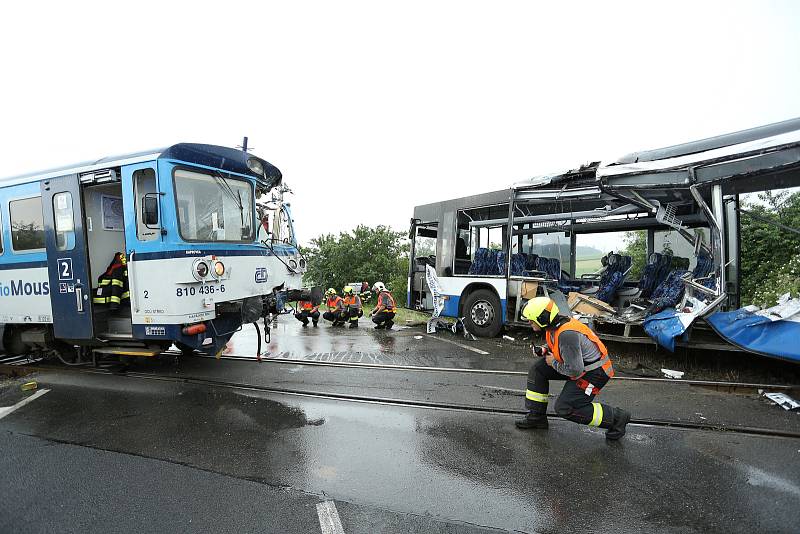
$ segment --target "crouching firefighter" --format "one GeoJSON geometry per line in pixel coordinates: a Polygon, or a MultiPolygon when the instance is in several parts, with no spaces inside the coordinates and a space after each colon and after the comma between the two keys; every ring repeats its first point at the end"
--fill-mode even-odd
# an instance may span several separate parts
{"type": "Polygon", "coordinates": [[[127,264],[125,254],[121,252],[117,252],[105,272],[98,277],[98,284],[92,302],[96,305],[107,305],[109,310],[113,311],[117,310],[122,306],[129,305],[130,300],[127,264]]]}
{"type": "Polygon", "coordinates": [[[315,305],[310,301],[298,301],[298,310],[293,316],[305,326],[307,326],[310,318],[312,321],[314,326],[316,327],[320,318],[319,305],[315,305]]]}
{"type": "Polygon", "coordinates": [[[358,327],[358,319],[363,316],[362,302],[359,295],[354,294],[352,286],[346,286],[343,290],[344,297],[343,301],[344,307],[344,318],[349,320],[350,328],[358,327]]]}
{"type": "Polygon", "coordinates": [[[375,282],[372,288],[373,293],[377,294],[377,300],[376,305],[372,312],[372,321],[376,324],[375,329],[392,329],[396,312],[396,304],[394,298],[382,282],[375,282]]]}
{"type": "Polygon", "coordinates": [[[544,330],[547,346],[534,348],[535,354],[545,357],[535,362],[528,374],[525,406],[528,411],[527,417],[516,420],[516,426],[521,429],[544,429],[549,426],[546,414],[550,380],[565,380],[565,384],[556,401],[555,410],[557,415],[574,422],[607,429],[606,439],[617,440],[624,436],[631,414],[625,410],[593,401],[614,374],[612,364],[605,345],[589,327],[579,321],[559,314],[559,309],[553,300],[547,297],[536,297],[528,302],[521,315],[528,320],[534,331],[544,330]]]}
{"type": "Polygon", "coordinates": [[[326,303],[328,310],[323,315],[324,319],[331,322],[333,327],[334,326],[344,325],[345,321],[346,321],[344,307],[344,302],[342,298],[338,296],[335,289],[329,288],[326,292],[326,303]]]}

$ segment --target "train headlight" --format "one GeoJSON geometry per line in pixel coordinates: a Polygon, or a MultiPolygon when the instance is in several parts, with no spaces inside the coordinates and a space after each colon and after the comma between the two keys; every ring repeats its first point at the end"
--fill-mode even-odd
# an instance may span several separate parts
{"type": "Polygon", "coordinates": [[[193,268],[194,274],[196,279],[201,280],[207,277],[209,271],[209,267],[207,263],[202,260],[198,260],[194,265],[194,270],[193,268]]]}
{"type": "Polygon", "coordinates": [[[301,258],[299,261],[299,266],[301,269],[305,269],[307,265],[307,263],[305,259],[301,258]]]}
{"type": "Polygon", "coordinates": [[[264,169],[262,163],[258,160],[254,158],[249,158],[247,161],[247,165],[250,170],[260,176],[264,176],[264,169]]]}
{"type": "Polygon", "coordinates": [[[220,261],[217,261],[214,265],[214,272],[217,277],[222,277],[225,273],[225,268],[224,264],[220,261]]]}

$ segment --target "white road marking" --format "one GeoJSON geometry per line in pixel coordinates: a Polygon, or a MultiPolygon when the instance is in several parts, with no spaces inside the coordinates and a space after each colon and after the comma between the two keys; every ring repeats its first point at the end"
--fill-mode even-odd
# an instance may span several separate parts
{"type": "Polygon", "coordinates": [[[326,501],[321,503],[317,504],[317,511],[322,534],[345,534],[337,511],[333,501],[326,501]]]}
{"type": "Polygon", "coordinates": [[[14,405],[9,407],[0,407],[0,419],[1,419],[18,409],[50,391],[47,389],[43,389],[38,391],[34,394],[26,398],[14,405]]]}
{"type": "Polygon", "coordinates": [[[452,344],[471,351],[483,355],[488,355],[491,353],[473,347],[450,340],[442,338],[435,336],[429,335],[430,338],[440,341],[452,344]]]}

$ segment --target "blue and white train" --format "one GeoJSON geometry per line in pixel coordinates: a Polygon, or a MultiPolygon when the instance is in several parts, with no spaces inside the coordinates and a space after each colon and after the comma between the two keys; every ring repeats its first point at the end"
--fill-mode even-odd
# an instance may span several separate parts
{"type": "Polygon", "coordinates": [[[3,345],[8,355],[43,350],[85,357],[97,352],[135,356],[156,355],[174,343],[183,350],[218,354],[243,323],[254,322],[263,314],[264,297],[285,289],[299,288],[305,266],[296,243],[289,206],[282,202],[282,175],[275,166],[244,151],[219,146],[180,143],[167,148],[109,158],[0,180],[0,323],[4,324],[3,345]],[[114,311],[92,302],[100,278],[118,251],[125,253],[130,307],[124,304],[114,311]],[[267,195],[273,195],[272,212],[263,208],[267,195]]]}

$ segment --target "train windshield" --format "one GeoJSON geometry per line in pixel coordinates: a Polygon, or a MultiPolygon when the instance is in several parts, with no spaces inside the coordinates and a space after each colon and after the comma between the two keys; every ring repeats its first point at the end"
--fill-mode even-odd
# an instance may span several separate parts
{"type": "Polygon", "coordinates": [[[255,239],[253,224],[253,199],[252,186],[248,181],[181,169],[176,169],[174,177],[176,200],[180,232],[183,239],[189,241],[212,242],[224,241],[231,242],[251,242],[255,239]]]}

